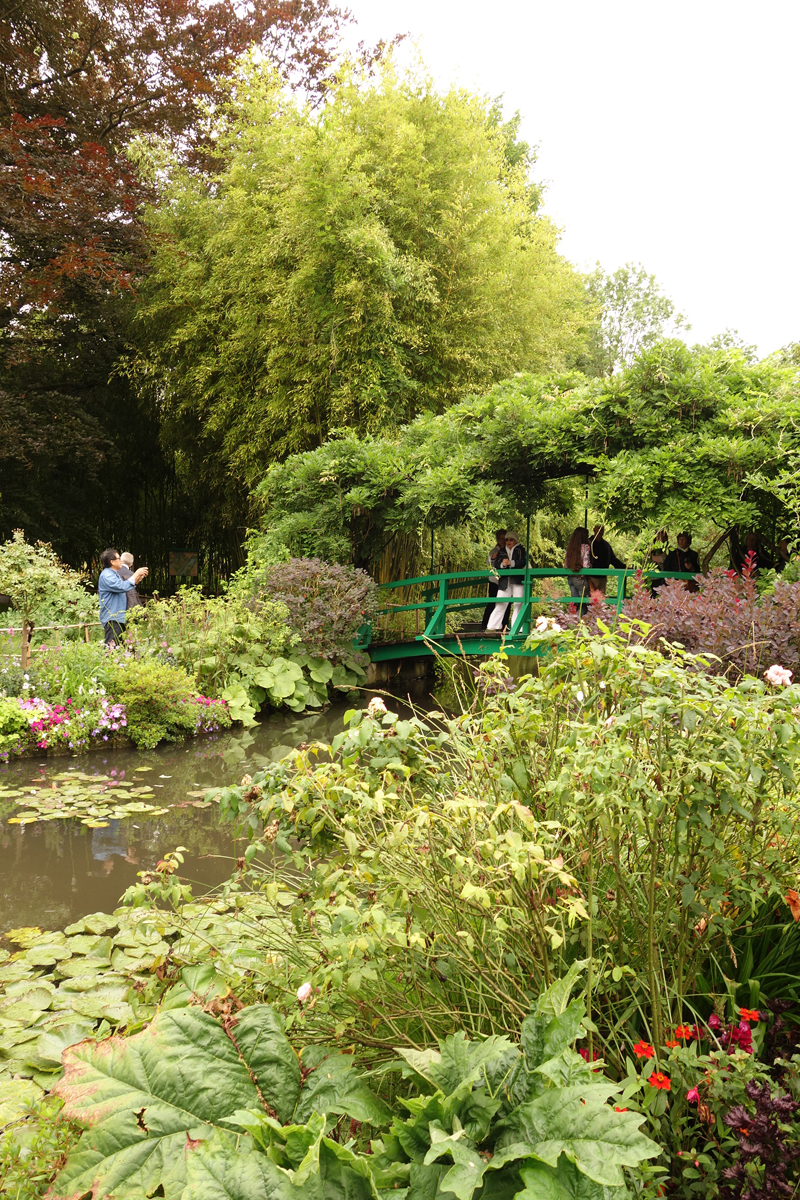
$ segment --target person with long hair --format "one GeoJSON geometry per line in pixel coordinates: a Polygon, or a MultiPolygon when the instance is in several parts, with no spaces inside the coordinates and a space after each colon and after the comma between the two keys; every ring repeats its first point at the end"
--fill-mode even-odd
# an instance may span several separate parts
{"type": "Polygon", "coordinates": [[[579,572],[588,571],[591,566],[590,536],[587,527],[576,527],[571,536],[566,548],[564,564],[566,568],[572,572],[568,577],[568,581],[571,597],[578,602],[577,607],[582,613],[591,591],[591,582],[589,576],[579,572]]]}

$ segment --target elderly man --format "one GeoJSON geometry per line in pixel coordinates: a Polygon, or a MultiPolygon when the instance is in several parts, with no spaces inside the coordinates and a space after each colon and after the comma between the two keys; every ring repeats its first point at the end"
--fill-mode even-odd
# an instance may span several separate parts
{"type": "Polygon", "coordinates": [[[122,578],[120,572],[123,565],[119,553],[116,549],[110,548],[101,553],[102,568],[98,582],[98,591],[100,619],[104,629],[104,639],[107,646],[111,647],[119,645],[125,624],[127,611],[127,593],[135,589],[137,583],[148,574],[148,568],[141,567],[126,579],[122,578]]]}
{"type": "MultiPolygon", "coordinates": [[[[124,552],[120,555],[121,565],[119,573],[121,580],[129,580],[134,574],[133,568],[134,558],[130,552],[124,552]]],[[[128,610],[143,603],[142,602],[135,587],[127,593],[126,600],[126,606],[128,610]]]]}
{"type": "MultiPolygon", "coordinates": [[[[497,602],[491,615],[487,627],[489,631],[498,631],[502,629],[507,606],[512,598],[521,598],[524,594],[524,575],[519,575],[501,576],[500,587],[497,593],[497,602]]],[[[505,555],[499,564],[500,569],[525,568],[527,561],[526,550],[519,542],[517,535],[511,532],[506,532],[505,541],[505,555]]],[[[512,629],[522,605],[516,602],[513,606],[512,629]]]]}

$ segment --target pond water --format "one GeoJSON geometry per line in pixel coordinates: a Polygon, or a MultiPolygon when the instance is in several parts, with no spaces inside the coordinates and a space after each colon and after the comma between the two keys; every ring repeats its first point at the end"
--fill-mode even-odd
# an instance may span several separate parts
{"type": "MultiPolygon", "coordinates": [[[[321,713],[270,717],[251,730],[239,730],[147,751],[117,749],[76,757],[29,758],[0,766],[0,785],[31,788],[73,771],[87,777],[104,776],[129,782],[135,769],[137,781],[152,785],[161,815],[138,814],[123,820],[112,820],[103,828],[88,828],[75,819],[59,819],[22,825],[7,821],[14,810],[9,800],[0,809],[0,931],[30,925],[56,930],[93,911],[114,911],[124,890],[136,881],[136,872],[153,868],[164,854],[180,845],[188,849],[181,875],[194,884],[198,895],[229,877],[246,843],[235,839],[233,826],[221,823],[216,805],[200,809],[197,793],[211,787],[239,782],[243,775],[279,759],[302,741],[329,740],[343,727],[343,715],[352,704],[333,705],[321,713]]],[[[425,705],[424,691],[416,691],[415,702],[425,705]]]]}

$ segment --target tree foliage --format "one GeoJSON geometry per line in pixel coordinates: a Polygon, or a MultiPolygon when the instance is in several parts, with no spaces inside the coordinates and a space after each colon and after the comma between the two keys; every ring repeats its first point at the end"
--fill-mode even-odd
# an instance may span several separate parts
{"type": "Polygon", "coordinates": [[[637,354],[669,336],[691,328],[683,314],[676,312],[675,305],[663,292],[654,275],[649,275],[641,264],[628,263],[613,273],[606,273],[599,265],[586,281],[589,296],[599,309],[599,320],[593,331],[586,354],[582,361],[588,374],[602,376],[610,375],[631,365],[637,354]]]}
{"type": "Polygon", "coordinates": [[[631,368],[603,382],[577,374],[517,375],[480,396],[470,396],[441,416],[422,415],[396,435],[367,439],[348,434],[272,467],[257,493],[264,506],[263,527],[297,553],[311,536],[321,555],[362,563],[374,562],[391,540],[426,525],[434,527],[479,519],[505,522],[513,513],[571,506],[573,489],[585,473],[594,476],[590,503],[618,529],[636,534],[664,526],[675,531],[698,524],[760,530],[767,541],[793,522],[793,492],[778,487],[797,463],[800,398],[797,368],[773,358],[751,364],[740,351],[692,352],[678,342],[665,342],[640,355],[631,368]]]}
{"type": "Polygon", "coordinates": [[[149,343],[138,364],[144,378],[162,390],[168,435],[192,470],[217,490],[239,481],[255,484],[273,460],[320,444],[332,431],[346,428],[374,434],[405,423],[424,410],[441,411],[465,394],[524,367],[550,367],[579,345],[586,307],[579,277],[556,251],[557,231],[536,209],[539,192],[529,184],[530,153],[487,102],[458,90],[439,95],[428,79],[400,77],[387,65],[375,86],[348,77],[331,94],[320,111],[298,105],[269,74],[255,66],[238,81],[217,144],[226,166],[212,183],[178,171],[167,202],[150,217],[157,250],[144,308],[149,343]]]}
{"type": "Polygon", "coordinates": [[[23,523],[29,536],[47,539],[77,564],[91,557],[99,542],[137,533],[142,548],[197,539],[203,525],[201,507],[176,494],[171,457],[161,454],[151,414],[115,372],[125,342],[135,289],[147,267],[148,252],[140,218],[143,199],[151,191],[127,151],[136,137],[160,138],[197,169],[205,167],[208,142],[203,106],[218,104],[238,56],[252,44],[290,80],[318,96],[333,71],[342,13],[326,0],[257,0],[246,6],[196,0],[67,0],[56,7],[44,0],[0,6],[0,371],[3,487],[0,536],[23,523]],[[110,476],[127,471],[137,482],[114,486],[110,476]]]}

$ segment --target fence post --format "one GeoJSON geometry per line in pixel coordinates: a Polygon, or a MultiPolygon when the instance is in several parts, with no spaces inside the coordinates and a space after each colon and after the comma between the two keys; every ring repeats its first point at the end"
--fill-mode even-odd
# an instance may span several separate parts
{"type": "Polygon", "coordinates": [[[89,627],[86,623],[83,628],[84,632],[84,639],[87,644],[90,642],[90,638],[89,627]]]}
{"type": "Polygon", "coordinates": [[[24,672],[29,664],[29,647],[28,624],[27,620],[23,618],[22,629],[21,658],[21,668],[24,672]]]}

